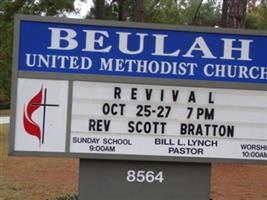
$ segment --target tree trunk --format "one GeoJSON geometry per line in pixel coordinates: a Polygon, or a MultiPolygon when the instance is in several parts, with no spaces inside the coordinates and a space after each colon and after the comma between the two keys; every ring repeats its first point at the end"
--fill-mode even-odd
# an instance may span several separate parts
{"type": "Polygon", "coordinates": [[[128,6],[128,0],[118,0],[119,10],[118,20],[121,21],[126,21],[128,12],[127,13],[128,9],[127,10],[128,6]]]}
{"type": "Polygon", "coordinates": [[[135,0],[131,1],[133,2],[133,21],[138,22],[144,22],[144,0],[135,0]]]}
{"type": "Polygon", "coordinates": [[[95,18],[98,19],[104,19],[105,17],[105,0],[96,0],[94,1],[95,7],[95,18]]]}
{"type": "Polygon", "coordinates": [[[195,13],[192,20],[192,25],[196,25],[197,23],[197,19],[199,16],[200,9],[203,3],[203,0],[200,0],[198,5],[195,11],[195,13]]]}
{"type": "Polygon", "coordinates": [[[223,0],[222,16],[221,25],[222,27],[239,28],[245,28],[245,23],[246,11],[248,0],[223,0]]]}

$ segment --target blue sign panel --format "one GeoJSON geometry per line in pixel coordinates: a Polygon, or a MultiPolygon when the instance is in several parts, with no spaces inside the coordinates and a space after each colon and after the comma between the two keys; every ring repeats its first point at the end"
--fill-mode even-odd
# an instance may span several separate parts
{"type": "Polygon", "coordinates": [[[263,36],[197,32],[143,28],[124,27],[116,26],[69,24],[70,23],[41,22],[22,20],[20,22],[20,34],[18,70],[22,71],[82,74],[152,78],[216,81],[243,83],[256,83],[267,84],[267,58],[266,54],[267,46],[267,37],[263,36]]]}

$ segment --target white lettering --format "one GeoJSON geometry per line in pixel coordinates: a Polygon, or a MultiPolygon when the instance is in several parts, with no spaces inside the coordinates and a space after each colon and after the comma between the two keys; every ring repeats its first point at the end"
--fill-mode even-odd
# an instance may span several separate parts
{"type": "Polygon", "coordinates": [[[78,45],[78,42],[73,38],[75,38],[77,34],[74,30],[70,29],[62,28],[49,28],[47,29],[51,30],[51,39],[50,46],[46,48],[49,48],[47,49],[64,50],[71,50],[75,49],[78,45]],[[68,42],[67,43],[67,45],[62,46],[62,41],[68,42]],[[61,36],[64,34],[66,36],[61,36]]]}
{"type": "Polygon", "coordinates": [[[155,50],[153,54],[152,52],[152,55],[159,56],[178,56],[180,52],[180,50],[179,49],[174,52],[170,53],[165,53],[164,50],[164,46],[165,38],[169,36],[165,35],[153,34],[153,35],[155,38],[155,50]]]}
{"type": "Polygon", "coordinates": [[[88,30],[84,30],[82,31],[86,33],[86,40],[85,48],[81,50],[83,51],[98,52],[109,53],[112,47],[113,46],[109,46],[105,48],[104,47],[104,37],[109,38],[109,35],[107,31],[100,31],[88,30]],[[99,47],[99,48],[96,47],[96,43],[99,47]],[[98,33],[99,37],[97,39],[97,35],[98,33]]]}
{"type": "Polygon", "coordinates": [[[210,50],[208,46],[203,38],[204,37],[197,37],[195,41],[191,47],[186,54],[183,55],[183,57],[195,57],[192,54],[193,51],[201,51],[203,54],[202,58],[214,59],[217,57],[213,56],[213,55],[210,50]]]}
{"type": "Polygon", "coordinates": [[[237,40],[235,39],[230,39],[222,38],[221,40],[225,41],[224,42],[224,52],[223,57],[219,57],[222,59],[232,60],[236,60],[235,59],[232,54],[233,54],[233,51],[240,51],[240,57],[236,59],[238,60],[250,61],[252,60],[249,56],[250,43],[254,41],[250,40],[244,40],[240,39],[237,41],[241,42],[241,47],[233,47],[233,42],[237,40]]]}
{"type": "Polygon", "coordinates": [[[116,32],[119,36],[119,50],[123,53],[131,55],[134,55],[142,53],[144,49],[144,40],[145,36],[149,35],[147,34],[142,33],[138,33],[135,35],[139,36],[139,49],[138,49],[134,51],[130,51],[128,48],[128,36],[132,34],[131,33],[125,32],[116,32]]]}

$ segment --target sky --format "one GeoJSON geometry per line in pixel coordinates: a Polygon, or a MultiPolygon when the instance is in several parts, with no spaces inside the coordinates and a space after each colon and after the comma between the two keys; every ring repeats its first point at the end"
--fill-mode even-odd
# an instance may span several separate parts
{"type": "Polygon", "coordinates": [[[93,1],[91,0],[82,0],[84,1],[79,0],[75,0],[74,5],[76,10],[80,11],[79,12],[78,14],[74,13],[68,15],[69,18],[84,18],[92,6],[93,5],[93,1]]]}

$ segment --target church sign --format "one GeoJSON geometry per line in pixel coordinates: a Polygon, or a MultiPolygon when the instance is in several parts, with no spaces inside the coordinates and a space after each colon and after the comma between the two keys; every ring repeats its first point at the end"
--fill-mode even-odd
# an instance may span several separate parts
{"type": "Polygon", "coordinates": [[[12,99],[12,112],[10,146],[10,153],[14,155],[72,156],[82,158],[138,160],[208,162],[223,161],[262,163],[267,161],[267,63],[265,54],[267,47],[267,34],[250,31],[239,31],[191,27],[180,27],[165,25],[127,23],[47,18],[28,16],[17,16],[15,28],[12,99]]]}

